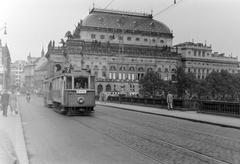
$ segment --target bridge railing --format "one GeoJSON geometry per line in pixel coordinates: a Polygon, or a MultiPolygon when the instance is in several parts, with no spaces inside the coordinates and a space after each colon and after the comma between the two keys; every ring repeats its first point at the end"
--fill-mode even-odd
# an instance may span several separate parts
{"type": "MultiPolygon", "coordinates": [[[[240,117],[240,103],[236,102],[216,101],[202,101],[196,100],[178,99],[174,99],[173,101],[173,105],[175,109],[182,110],[187,110],[196,111],[202,113],[206,113],[220,115],[229,116],[240,117]]],[[[165,108],[167,108],[167,104],[166,99],[162,98],[148,98],[132,97],[128,97],[124,96],[122,97],[116,96],[108,96],[108,101],[113,102],[121,103],[134,104],[139,104],[149,106],[157,106],[165,108]]]]}
{"type": "MultiPolygon", "coordinates": [[[[134,104],[141,104],[153,106],[160,106],[165,108],[167,107],[167,103],[166,99],[162,98],[146,98],[134,97],[130,97],[122,96],[124,97],[114,96],[108,96],[108,98],[107,100],[111,102],[123,103],[134,104]]],[[[175,109],[186,110],[197,110],[198,108],[198,101],[194,100],[188,100],[178,99],[174,99],[173,101],[173,105],[175,109]]]]}
{"type": "Polygon", "coordinates": [[[204,113],[217,114],[221,115],[228,116],[240,117],[240,103],[236,102],[217,101],[216,101],[200,101],[199,106],[198,112],[204,113]]]}

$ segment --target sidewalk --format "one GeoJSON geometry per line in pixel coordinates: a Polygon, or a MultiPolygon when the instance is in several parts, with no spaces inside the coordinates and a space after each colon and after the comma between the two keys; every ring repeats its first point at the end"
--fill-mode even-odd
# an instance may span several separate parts
{"type": "Polygon", "coordinates": [[[148,107],[133,105],[123,104],[106,102],[97,102],[96,104],[98,105],[114,107],[122,109],[127,110],[135,111],[150,114],[160,115],[163,116],[170,117],[187,120],[197,122],[210,124],[215,125],[232,128],[240,129],[240,118],[227,117],[223,116],[212,115],[208,114],[198,113],[194,111],[179,111],[173,110],[175,111],[169,111],[165,109],[161,108],[152,107],[148,107]]]}
{"type": "Polygon", "coordinates": [[[8,110],[8,117],[3,117],[2,114],[2,110],[0,113],[0,140],[3,142],[0,142],[1,147],[0,148],[0,164],[2,160],[3,161],[7,161],[6,158],[7,158],[6,155],[9,155],[8,162],[9,160],[13,161],[17,159],[18,159],[19,163],[22,164],[27,164],[29,163],[24,139],[23,130],[21,121],[20,114],[11,114],[8,110]]]}

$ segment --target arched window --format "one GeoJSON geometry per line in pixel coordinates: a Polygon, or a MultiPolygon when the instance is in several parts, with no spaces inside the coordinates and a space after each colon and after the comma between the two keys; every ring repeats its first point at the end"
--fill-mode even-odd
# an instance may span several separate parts
{"type": "Polygon", "coordinates": [[[99,94],[103,91],[103,87],[100,83],[97,87],[97,93],[99,94]]]}
{"type": "Polygon", "coordinates": [[[147,71],[150,72],[154,70],[152,68],[148,68],[147,71]]]}
{"type": "Polygon", "coordinates": [[[118,69],[121,71],[125,71],[127,69],[123,66],[118,69]]]}
{"type": "Polygon", "coordinates": [[[129,70],[130,71],[134,71],[135,70],[134,67],[130,67],[129,70]]]}
{"type": "Polygon", "coordinates": [[[144,72],[144,70],[141,66],[140,68],[139,66],[138,71],[143,72],[144,72]]]}
{"type": "Polygon", "coordinates": [[[112,85],[108,84],[106,86],[106,92],[111,92],[111,86],[112,85]]]}
{"type": "Polygon", "coordinates": [[[113,71],[117,70],[116,69],[116,67],[114,66],[110,66],[110,70],[113,71]]]}

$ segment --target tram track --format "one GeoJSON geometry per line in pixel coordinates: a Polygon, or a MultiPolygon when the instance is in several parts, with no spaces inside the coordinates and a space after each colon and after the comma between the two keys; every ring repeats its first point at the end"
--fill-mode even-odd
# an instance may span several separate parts
{"type": "Polygon", "coordinates": [[[107,136],[120,143],[137,152],[162,164],[173,163],[177,161],[183,161],[179,163],[206,163],[211,163],[215,164],[216,163],[228,164],[231,162],[221,160],[199,152],[190,149],[186,147],[175,144],[160,138],[150,138],[144,134],[140,135],[112,121],[106,120],[95,115],[89,120],[86,119],[82,120],[75,118],[72,119],[76,121],[81,124],[102,134],[107,136]],[[175,155],[175,157],[171,157],[175,155]]]}
{"type": "Polygon", "coordinates": [[[182,128],[178,126],[178,127],[172,125],[166,124],[158,124],[154,126],[149,123],[142,122],[142,124],[140,121],[136,121],[132,119],[125,118],[114,115],[113,114],[105,113],[99,111],[99,113],[102,113],[103,117],[107,115],[109,115],[109,117],[123,120],[125,122],[129,122],[129,124],[135,123],[134,124],[144,127],[147,127],[147,129],[155,130],[160,131],[164,131],[167,133],[183,134],[183,135],[188,136],[188,139],[193,139],[201,141],[204,141],[205,143],[213,145],[214,144],[224,149],[229,149],[229,147],[233,150],[239,152],[239,156],[240,154],[240,140],[238,139],[233,139],[229,137],[226,137],[222,135],[218,135],[216,134],[203,132],[199,130],[197,132],[197,130],[182,128]],[[232,143],[230,147],[229,144],[229,143],[232,143]],[[195,134],[193,135],[188,135],[190,134],[195,134]],[[200,138],[203,137],[204,137],[204,139],[200,138]],[[168,127],[167,129],[165,128],[168,127]]]}

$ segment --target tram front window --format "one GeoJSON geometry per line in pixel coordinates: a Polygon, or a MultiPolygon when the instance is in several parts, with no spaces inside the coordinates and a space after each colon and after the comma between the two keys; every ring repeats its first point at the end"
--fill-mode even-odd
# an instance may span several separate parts
{"type": "Polygon", "coordinates": [[[77,89],[88,89],[88,78],[82,77],[75,77],[74,80],[74,88],[77,89]]]}

